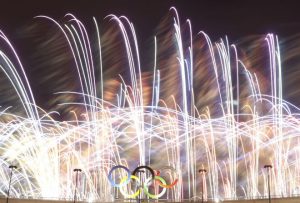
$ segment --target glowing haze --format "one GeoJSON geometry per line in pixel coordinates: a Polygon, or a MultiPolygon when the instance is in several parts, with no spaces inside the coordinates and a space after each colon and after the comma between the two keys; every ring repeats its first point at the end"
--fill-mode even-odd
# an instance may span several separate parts
{"type": "MultiPolygon", "coordinates": [[[[36,18],[57,28],[68,48],[58,53],[64,55],[67,51],[73,58],[73,74],[77,75],[75,80],[64,80],[67,88],[70,83],[79,87],[77,92],[72,88],[57,92],[49,103],[61,102],[54,111],[43,110],[37,106],[33,92],[19,56],[6,35],[1,31],[0,66],[7,82],[7,87],[15,100],[20,101],[20,113],[12,113],[8,107],[2,107],[0,118],[1,143],[0,192],[4,196],[8,188],[10,173],[8,166],[13,164],[19,167],[13,173],[11,195],[17,197],[50,198],[72,198],[74,194],[75,180],[74,168],[81,168],[77,190],[78,199],[112,201],[116,196],[123,198],[108,182],[107,175],[111,167],[121,164],[133,170],[137,165],[148,165],[155,169],[170,166],[174,167],[178,173],[169,172],[161,175],[169,182],[178,177],[178,183],[161,198],[176,200],[201,198],[201,188],[204,183],[204,198],[221,198],[236,199],[240,197],[251,198],[267,195],[267,171],[262,167],[266,164],[271,164],[270,177],[272,195],[289,196],[299,194],[300,174],[300,131],[299,108],[282,99],[282,80],[280,50],[277,36],[269,33],[261,43],[265,53],[263,70],[268,73],[268,77],[252,68],[251,60],[226,38],[214,43],[204,31],[193,35],[191,21],[180,22],[177,12],[173,7],[170,11],[172,17],[161,24],[153,41],[152,63],[153,70],[143,71],[140,57],[140,53],[147,50],[140,50],[134,26],[125,16],[118,17],[113,15],[107,16],[110,26],[103,36],[95,17],[93,21],[93,32],[88,32],[83,23],[71,14],[65,15],[65,24],[46,16],[37,16],[36,18]],[[66,114],[64,121],[53,118],[60,112],[66,114]],[[198,173],[199,168],[205,168],[207,172],[204,176],[198,173]]],[[[121,170],[114,174],[115,181],[120,181],[126,172],[121,170]]],[[[56,79],[69,78],[66,74],[56,79]]],[[[49,72],[49,77],[56,73],[49,72]]],[[[49,85],[55,84],[55,79],[49,85]]]]}

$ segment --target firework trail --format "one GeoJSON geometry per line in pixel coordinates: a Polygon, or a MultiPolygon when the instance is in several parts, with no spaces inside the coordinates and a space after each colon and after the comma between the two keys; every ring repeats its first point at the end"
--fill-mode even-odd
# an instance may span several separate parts
{"type": "MultiPolygon", "coordinates": [[[[43,58],[48,57],[54,71],[43,68],[41,73],[46,75],[38,86],[52,91],[56,94],[46,103],[49,110],[45,111],[38,106],[30,83],[17,52],[3,32],[1,34],[0,66],[2,70],[1,83],[10,83],[10,88],[0,91],[4,95],[11,95],[2,101],[3,105],[0,118],[1,143],[0,194],[5,195],[8,187],[9,175],[8,165],[13,164],[19,166],[13,175],[11,192],[15,197],[48,198],[72,198],[75,185],[74,168],[82,168],[77,189],[80,199],[91,200],[113,201],[117,195],[121,196],[110,184],[107,178],[108,172],[113,166],[121,164],[132,169],[139,165],[148,165],[155,169],[170,165],[177,170],[176,175],[171,172],[162,175],[168,182],[178,178],[178,183],[161,198],[179,201],[185,199],[196,199],[200,196],[200,189],[204,183],[205,198],[219,198],[236,199],[240,197],[251,198],[267,196],[267,173],[262,167],[266,164],[273,164],[270,177],[272,195],[289,196],[299,194],[300,152],[299,108],[283,100],[281,57],[277,35],[269,34],[262,40],[257,38],[253,49],[260,49],[260,55],[244,52],[224,38],[214,44],[205,32],[193,34],[190,20],[182,25],[176,10],[171,8],[171,18],[166,18],[158,27],[157,35],[154,37],[152,71],[142,71],[141,57],[137,38],[133,24],[124,16],[119,17],[112,15],[106,17],[107,22],[105,32],[101,31],[98,21],[93,17],[93,34],[89,34],[84,24],[71,14],[66,15],[63,23],[46,16],[37,16],[36,20],[51,28],[51,32],[45,34],[48,40],[42,42],[36,39],[39,48],[48,47],[48,52],[37,54],[43,58]],[[198,172],[198,168],[204,168],[208,171],[202,178],[198,172]],[[5,108],[8,103],[17,104],[18,108],[5,108]]],[[[114,176],[117,182],[126,174],[120,170],[114,176]]],[[[37,59],[40,67],[46,67],[42,59],[37,59]]],[[[34,33],[30,36],[35,38],[38,33],[34,33]]],[[[125,191],[132,190],[126,186],[125,191]]]]}

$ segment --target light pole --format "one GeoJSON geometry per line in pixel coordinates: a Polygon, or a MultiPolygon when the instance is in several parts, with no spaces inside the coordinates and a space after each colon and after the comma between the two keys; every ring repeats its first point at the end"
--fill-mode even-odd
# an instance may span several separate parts
{"type": "Polygon", "coordinates": [[[198,172],[201,174],[202,178],[202,185],[201,189],[202,193],[201,191],[202,195],[202,203],[204,202],[204,176],[207,171],[207,170],[202,168],[201,170],[200,168],[198,172]]]}
{"type": "Polygon", "coordinates": [[[77,202],[76,201],[76,194],[77,188],[78,176],[78,172],[81,172],[82,170],[78,168],[77,168],[72,171],[76,172],[75,188],[74,191],[74,199],[73,203],[77,202]]]}
{"type": "Polygon", "coordinates": [[[270,184],[270,170],[272,169],[272,165],[265,165],[264,167],[268,172],[267,176],[268,186],[268,193],[269,203],[271,203],[271,199],[270,184]]]}
{"type": "MultiPolygon", "coordinates": [[[[142,177],[142,175],[141,174],[146,172],[143,170],[138,170],[137,172],[140,180],[142,177]]],[[[141,192],[138,196],[138,203],[140,203],[142,198],[141,196],[141,192]]]]}
{"type": "Polygon", "coordinates": [[[8,203],[9,199],[10,191],[11,183],[13,172],[14,169],[18,169],[17,168],[15,165],[11,165],[9,166],[10,172],[9,186],[8,189],[7,194],[6,203],[8,203]]]}

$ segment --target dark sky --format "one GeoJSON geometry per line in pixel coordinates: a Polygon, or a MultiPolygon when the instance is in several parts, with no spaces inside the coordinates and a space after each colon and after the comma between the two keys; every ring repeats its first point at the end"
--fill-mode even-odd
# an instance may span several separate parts
{"type": "Polygon", "coordinates": [[[212,38],[218,38],[227,35],[234,40],[241,37],[253,34],[264,34],[269,32],[273,32],[284,37],[299,32],[300,28],[299,1],[268,1],[262,0],[258,1],[254,0],[244,1],[239,0],[211,1],[183,1],[159,0],[151,1],[141,0],[137,1],[121,0],[87,0],[83,1],[75,0],[53,0],[49,1],[33,0],[20,1],[14,0],[2,0],[0,8],[0,28],[5,31],[14,32],[15,28],[31,21],[34,16],[42,14],[61,19],[65,13],[70,12],[74,14],[83,20],[91,20],[92,15],[102,20],[107,14],[126,15],[135,24],[138,34],[146,38],[152,37],[154,28],[167,13],[171,6],[175,6],[178,10],[183,21],[186,17],[192,20],[193,28],[196,31],[205,30],[212,38]]]}
{"type": "Polygon", "coordinates": [[[100,21],[109,14],[125,15],[134,23],[140,47],[147,47],[150,41],[152,42],[156,27],[168,13],[170,7],[175,6],[183,23],[188,18],[191,20],[194,34],[201,30],[205,31],[214,41],[227,35],[231,43],[243,38],[251,35],[273,33],[277,34],[281,40],[300,32],[300,1],[281,1],[251,0],[247,1],[237,0],[204,1],[198,0],[191,1],[187,0],[176,1],[172,0],[159,0],[151,1],[141,0],[137,1],[121,0],[53,0],[49,1],[41,0],[1,0],[0,7],[0,29],[3,30],[16,47],[25,67],[30,67],[26,53],[29,48],[24,48],[20,37],[18,31],[22,27],[34,21],[33,17],[40,15],[47,15],[57,20],[62,19],[66,13],[71,13],[78,17],[83,23],[92,22],[93,15],[100,21]]]}

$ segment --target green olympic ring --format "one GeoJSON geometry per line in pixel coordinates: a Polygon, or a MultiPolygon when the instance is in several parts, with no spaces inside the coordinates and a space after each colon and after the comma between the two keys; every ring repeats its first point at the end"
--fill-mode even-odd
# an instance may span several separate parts
{"type": "MultiPolygon", "coordinates": [[[[148,192],[148,189],[147,184],[144,184],[144,191],[147,196],[153,199],[157,199],[161,197],[165,194],[166,190],[166,187],[163,187],[163,190],[157,195],[152,194],[148,192]]],[[[166,185],[166,181],[161,177],[159,176],[155,176],[154,180],[155,179],[158,180],[164,185],[166,185]]],[[[151,178],[149,178],[144,182],[148,183],[147,182],[151,181],[151,178]]]]}

